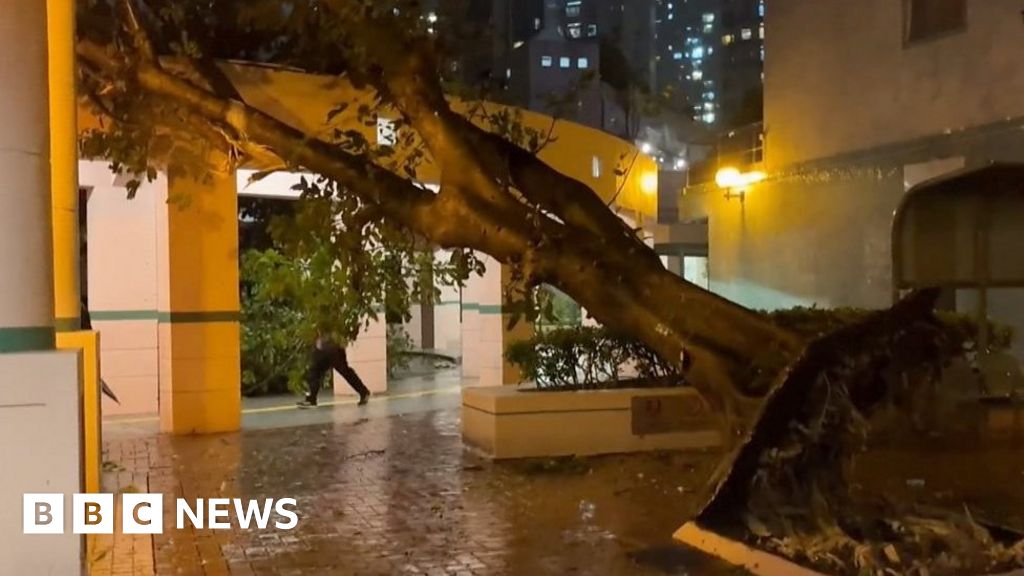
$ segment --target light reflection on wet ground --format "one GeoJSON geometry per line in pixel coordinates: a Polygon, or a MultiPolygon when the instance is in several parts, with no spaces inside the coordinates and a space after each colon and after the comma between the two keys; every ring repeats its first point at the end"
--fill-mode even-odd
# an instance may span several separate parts
{"type": "MultiPolygon", "coordinates": [[[[247,431],[210,437],[174,438],[150,435],[129,426],[108,436],[108,458],[125,468],[108,476],[108,489],[133,485],[142,490],[188,497],[298,498],[302,521],[293,532],[215,531],[169,531],[152,542],[156,574],[463,574],[726,575],[740,572],[674,546],[670,535],[692,514],[694,490],[701,485],[718,456],[711,454],[652,454],[581,459],[493,463],[464,449],[459,432],[458,392],[439,386],[423,395],[374,402],[366,409],[343,404],[314,411],[275,410],[254,413],[247,431]]],[[[961,509],[965,503],[979,516],[1024,530],[1024,444],[1017,437],[961,434],[937,439],[901,438],[858,459],[854,482],[873,493],[961,509]]]]}
{"type": "Polygon", "coordinates": [[[301,427],[261,429],[213,437],[176,438],[147,436],[124,437],[109,442],[109,459],[120,462],[126,470],[109,476],[109,482],[189,497],[298,498],[302,521],[293,532],[213,531],[178,531],[154,537],[156,574],[586,574],[631,575],[688,574],[712,576],[737,573],[695,555],[680,556],[670,537],[691,511],[693,489],[702,482],[715,457],[709,454],[659,454],[541,462],[493,463],[462,449],[457,408],[446,409],[301,427]]]}

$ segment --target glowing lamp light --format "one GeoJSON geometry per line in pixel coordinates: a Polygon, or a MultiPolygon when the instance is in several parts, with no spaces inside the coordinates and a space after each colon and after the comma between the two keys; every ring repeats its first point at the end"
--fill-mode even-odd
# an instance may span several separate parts
{"type": "Polygon", "coordinates": [[[739,186],[742,179],[741,173],[736,168],[722,168],[716,173],[715,180],[717,185],[721,188],[733,188],[739,186]]]}
{"type": "Polygon", "coordinates": [[[658,184],[658,178],[657,173],[649,172],[643,175],[640,182],[641,190],[646,194],[653,194],[657,192],[658,184]]]}
{"type": "Polygon", "coordinates": [[[653,149],[650,143],[646,142],[645,142],[641,144],[641,152],[644,154],[649,154],[651,153],[653,149]]]}
{"type": "Polygon", "coordinates": [[[749,185],[763,181],[766,177],[765,173],[758,171],[754,171],[744,174],[745,185],[749,185]]]}
{"type": "Polygon", "coordinates": [[[719,170],[716,174],[715,179],[716,183],[720,188],[735,189],[743,189],[753,184],[764,180],[766,176],[763,172],[757,171],[742,173],[737,168],[727,167],[719,170]]]}

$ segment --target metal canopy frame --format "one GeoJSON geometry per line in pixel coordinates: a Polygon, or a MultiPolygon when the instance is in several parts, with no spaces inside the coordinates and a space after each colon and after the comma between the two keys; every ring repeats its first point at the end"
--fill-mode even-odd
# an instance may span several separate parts
{"type": "MultiPolygon", "coordinates": [[[[1024,288],[1024,251],[1007,248],[1024,246],[1024,164],[994,163],[981,167],[964,169],[917,185],[905,194],[894,216],[892,231],[892,261],[893,301],[898,300],[901,290],[930,287],[976,289],[979,293],[978,319],[981,326],[987,319],[987,291],[991,288],[1024,288]]],[[[987,331],[982,330],[979,346],[987,346],[987,331]]]]}

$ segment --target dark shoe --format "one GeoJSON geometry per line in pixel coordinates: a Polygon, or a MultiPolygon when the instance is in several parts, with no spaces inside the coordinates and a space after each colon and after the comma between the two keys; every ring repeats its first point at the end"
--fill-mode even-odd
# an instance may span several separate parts
{"type": "Polygon", "coordinates": [[[316,400],[307,399],[303,401],[298,403],[297,402],[297,407],[301,409],[316,408],[317,404],[316,400]]]}
{"type": "Polygon", "coordinates": [[[370,394],[368,391],[367,393],[360,395],[360,399],[357,405],[361,406],[367,404],[369,399],[370,394]]]}

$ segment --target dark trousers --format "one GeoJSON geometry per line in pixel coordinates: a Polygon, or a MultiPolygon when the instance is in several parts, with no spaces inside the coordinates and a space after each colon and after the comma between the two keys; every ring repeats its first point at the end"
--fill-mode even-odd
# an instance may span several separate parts
{"type": "Polygon", "coordinates": [[[311,401],[315,401],[324,381],[326,375],[332,369],[338,372],[355,392],[362,397],[369,395],[369,391],[353,368],[347,363],[347,356],[343,347],[330,346],[325,349],[315,349],[310,369],[307,375],[308,394],[307,399],[311,401]]]}

